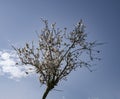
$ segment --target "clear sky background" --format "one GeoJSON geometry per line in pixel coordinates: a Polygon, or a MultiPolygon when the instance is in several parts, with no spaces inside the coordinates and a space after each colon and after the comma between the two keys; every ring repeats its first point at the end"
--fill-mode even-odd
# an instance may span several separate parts
{"type": "Polygon", "coordinates": [[[86,32],[90,40],[97,40],[101,42],[107,42],[107,44],[99,47],[101,51],[101,55],[99,56],[103,59],[96,65],[96,71],[91,73],[86,69],[79,69],[76,71],[71,73],[67,81],[62,81],[56,89],[63,90],[59,92],[54,90],[48,95],[47,99],[120,99],[120,18],[120,0],[0,0],[0,99],[41,99],[45,86],[41,87],[37,76],[34,75],[27,77],[23,72],[21,73],[22,68],[18,67],[14,67],[13,65],[16,59],[14,53],[11,48],[10,43],[12,43],[18,46],[22,46],[26,41],[31,41],[38,38],[35,33],[36,30],[39,31],[42,29],[43,25],[40,20],[41,17],[48,19],[49,23],[56,22],[59,28],[67,27],[70,29],[82,18],[86,26],[86,32]]]}

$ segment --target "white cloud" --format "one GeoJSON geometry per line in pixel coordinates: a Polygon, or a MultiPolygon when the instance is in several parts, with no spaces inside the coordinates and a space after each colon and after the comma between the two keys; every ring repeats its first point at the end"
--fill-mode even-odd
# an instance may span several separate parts
{"type": "Polygon", "coordinates": [[[16,51],[4,50],[2,51],[0,51],[0,75],[6,75],[4,74],[10,75],[8,76],[12,79],[18,78],[16,79],[20,78],[25,77],[28,75],[24,72],[27,72],[25,71],[33,73],[33,71],[30,71],[29,68],[33,68],[33,67],[26,65],[28,66],[22,65],[23,66],[18,65],[14,65],[17,63],[15,62],[20,62],[20,61],[16,53],[14,52],[16,51]]]}
{"type": "Polygon", "coordinates": [[[10,55],[9,53],[5,52],[3,53],[1,53],[1,58],[5,59],[3,60],[9,59],[10,55]]]}

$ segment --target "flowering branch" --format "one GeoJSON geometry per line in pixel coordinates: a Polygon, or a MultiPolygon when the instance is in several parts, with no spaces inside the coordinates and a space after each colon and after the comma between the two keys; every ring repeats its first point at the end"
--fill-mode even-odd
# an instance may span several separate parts
{"type": "Polygon", "coordinates": [[[39,42],[38,40],[38,45],[35,49],[35,46],[33,42],[32,41],[32,45],[31,45],[27,43],[26,42],[25,47],[21,48],[17,48],[13,46],[12,46],[17,53],[22,63],[23,64],[27,65],[28,64],[34,66],[37,74],[39,74],[39,79],[41,84],[45,84],[47,87],[42,99],[45,99],[48,94],[59,82],[67,77],[71,72],[72,71],[79,67],[83,67],[83,66],[87,67],[90,71],[93,71],[89,68],[91,68],[91,64],[89,62],[100,58],[95,58],[94,53],[100,53],[93,48],[96,47],[97,43],[95,42],[88,42],[86,39],[87,35],[84,31],[85,26],[84,25],[82,21],[82,20],[74,27],[73,31],[68,34],[67,32],[67,28],[64,29],[64,32],[58,29],[56,29],[56,23],[52,24],[50,29],[47,22],[49,21],[41,19],[45,25],[45,29],[44,27],[42,31],[41,29],[41,34],[38,34],[39,42]],[[90,61],[85,61],[85,60],[89,60],[90,61]]]}

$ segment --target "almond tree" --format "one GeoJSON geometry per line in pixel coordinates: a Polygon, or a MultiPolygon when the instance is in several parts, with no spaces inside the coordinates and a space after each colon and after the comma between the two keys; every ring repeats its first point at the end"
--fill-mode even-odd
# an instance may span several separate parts
{"type": "Polygon", "coordinates": [[[52,24],[50,28],[47,20],[43,20],[42,18],[42,20],[45,25],[45,26],[38,35],[38,44],[34,44],[32,41],[32,44],[26,43],[24,47],[22,48],[17,48],[14,46],[12,46],[17,53],[20,59],[22,64],[27,65],[32,65],[35,69],[36,73],[40,75],[39,76],[40,83],[46,85],[46,89],[43,95],[42,99],[46,99],[47,96],[50,91],[55,88],[61,80],[65,80],[69,74],[77,68],[81,68],[84,67],[88,68],[89,71],[93,71],[91,69],[91,63],[93,60],[100,59],[95,57],[96,53],[99,53],[99,51],[95,50],[96,45],[98,45],[99,44],[94,41],[92,42],[88,42],[86,38],[87,38],[87,34],[84,31],[85,26],[81,20],[75,25],[73,31],[69,32],[68,34],[67,29],[68,28],[64,28],[63,31],[57,28],[56,27],[56,23],[52,24]]]}

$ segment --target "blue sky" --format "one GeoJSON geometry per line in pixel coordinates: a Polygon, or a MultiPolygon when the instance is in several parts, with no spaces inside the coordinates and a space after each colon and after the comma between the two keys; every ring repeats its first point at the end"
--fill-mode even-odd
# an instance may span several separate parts
{"type": "Polygon", "coordinates": [[[105,45],[98,47],[102,51],[100,57],[103,59],[96,65],[97,71],[91,73],[86,69],[79,69],[76,71],[71,73],[67,81],[62,81],[56,89],[64,90],[59,92],[53,90],[48,96],[47,99],[120,99],[120,42],[120,38],[119,40],[120,34],[120,1],[118,0],[0,0],[0,40],[0,99],[41,99],[43,92],[45,87],[40,87],[40,84],[36,75],[32,75],[28,77],[23,73],[20,72],[22,68],[14,67],[10,68],[10,65],[14,64],[16,58],[9,43],[12,43],[18,46],[22,46],[26,41],[28,42],[37,38],[35,31],[39,31],[42,29],[43,25],[40,20],[41,17],[48,19],[49,23],[56,22],[59,28],[67,27],[71,29],[80,19],[84,19],[83,20],[86,26],[86,32],[90,40],[97,40],[101,42],[108,42],[105,45]]]}

